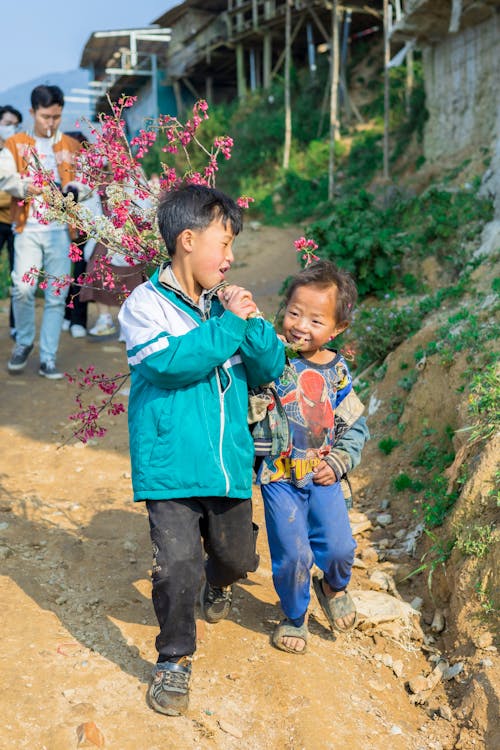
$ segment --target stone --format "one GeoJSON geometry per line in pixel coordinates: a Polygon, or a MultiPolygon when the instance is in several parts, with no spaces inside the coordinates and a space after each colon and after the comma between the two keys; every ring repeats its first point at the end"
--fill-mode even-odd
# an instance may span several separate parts
{"type": "Polygon", "coordinates": [[[420,597],[416,597],[410,602],[410,606],[417,611],[420,611],[424,602],[422,598],[420,597]]]}
{"type": "Polygon", "coordinates": [[[460,674],[464,669],[464,664],[461,662],[457,662],[457,663],[449,667],[444,671],[443,675],[443,679],[448,681],[454,678],[460,674]]]}
{"type": "Polygon", "coordinates": [[[370,582],[380,589],[384,591],[388,591],[392,588],[391,585],[390,576],[382,570],[377,569],[373,571],[369,578],[370,582]]]}
{"type": "Polygon", "coordinates": [[[367,621],[372,624],[376,624],[396,620],[402,620],[408,622],[418,613],[407,603],[385,593],[371,590],[366,591],[360,590],[354,590],[350,592],[355,603],[360,621],[367,621]]]}
{"type": "Polygon", "coordinates": [[[433,620],[432,620],[430,628],[433,633],[441,633],[445,628],[445,618],[443,613],[441,610],[437,609],[434,614],[433,620]]]}
{"type": "Polygon", "coordinates": [[[361,550],[360,555],[363,561],[370,562],[377,562],[379,558],[378,559],[378,554],[376,550],[371,546],[369,546],[365,549],[361,550]]]}
{"type": "Polygon", "coordinates": [[[380,526],[385,527],[391,524],[393,520],[392,514],[388,513],[381,513],[376,516],[376,521],[380,526]]]}
{"type": "Polygon", "coordinates": [[[453,714],[449,706],[445,705],[440,705],[438,709],[438,712],[441,717],[447,721],[451,722],[453,719],[453,714]]]}
{"type": "Polygon", "coordinates": [[[392,664],[392,669],[394,673],[397,678],[401,678],[404,672],[404,665],[402,661],[400,660],[395,660],[392,664]]]}
{"type": "Polygon", "coordinates": [[[422,675],[418,675],[410,680],[409,679],[408,686],[412,693],[415,694],[427,691],[429,688],[429,684],[427,678],[422,675]]]}
{"type": "Polygon", "coordinates": [[[239,728],[235,726],[223,719],[219,719],[218,724],[221,730],[226,733],[236,738],[241,739],[243,736],[243,732],[239,728]]]}
{"type": "Polygon", "coordinates": [[[105,743],[104,737],[102,733],[98,728],[94,722],[86,722],[78,726],[77,730],[77,747],[93,747],[103,748],[105,743]]]}

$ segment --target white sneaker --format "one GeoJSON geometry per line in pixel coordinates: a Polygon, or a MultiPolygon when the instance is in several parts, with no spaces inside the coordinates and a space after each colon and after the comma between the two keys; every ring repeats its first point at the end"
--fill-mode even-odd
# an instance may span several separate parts
{"type": "Polygon", "coordinates": [[[70,320],[66,319],[63,319],[62,327],[62,331],[67,332],[70,330],[70,324],[71,326],[70,320]]]}
{"type": "Polygon", "coordinates": [[[89,335],[94,336],[100,337],[105,336],[110,336],[115,334],[117,329],[113,322],[112,316],[109,314],[103,314],[98,317],[96,322],[94,326],[88,331],[89,335]]]}
{"type": "Polygon", "coordinates": [[[85,338],[87,335],[87,331],[85,327],[81,325],[77,324],[73,324],[70,329],[71,336],[74,338],[85,338]]]}

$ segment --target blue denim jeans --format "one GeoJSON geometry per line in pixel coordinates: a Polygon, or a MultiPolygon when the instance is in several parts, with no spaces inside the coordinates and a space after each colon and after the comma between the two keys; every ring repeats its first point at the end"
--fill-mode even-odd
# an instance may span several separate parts
{"type": "Polygon", "coordinates": [[[343,591],[350,581],[356,543],[352,536],[347,509],[339,483],[326,486],[310,483],[303,488],[296,487],[289,483],[279,481],[261,485],[272,566],[273,582],[285,616],[290,619],[300,619],[307,611],[310,599],[310,572],[314,562],[324,573],[325,579],[334,591],[343,591]]]}
{"type": "Polygon", "coordinates": [[[49,276],[47,288],[44,293],[45,301],[40,333],[39,353],[41,363],[56,359],[65,306],[66,290],[58,295],[51,282],[54,277],[60,277],[70,273],[71,263],[68,255],[70,242],[68,231],[64,226],[51,229],[38,231],[25,231],[15,236],[14,268],[12,274],[13,288],[12,297],[17,334],[16,341],[20,345],[29,346],[33,344],[36,332],[35,313],[35,296],[37,284],[32,285],[22,281],[24,275],[33,267],[44,270],[49,276]]]}

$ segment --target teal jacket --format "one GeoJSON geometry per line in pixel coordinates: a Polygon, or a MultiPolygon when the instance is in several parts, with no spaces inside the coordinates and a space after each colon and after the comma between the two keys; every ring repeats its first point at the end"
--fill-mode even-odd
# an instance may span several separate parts
{"type": "Polygon", "coordinates": [[[253,441],[247,425],[248,389],[279,377],[284,368],[284,348],[271,325],[260,317],[244,320],[223,308],[217,297],[217,287],[204,293],[204,312],[179,290],[165,282],[164,267],[156,271],[150,280],[135,289],[123,305],[119,316],[121,328],[126,340],[131,379],[128,414],[134,500],[167,500],[172,498],[223,496],[233,498],[250,498],[252,490],[253,441]]]}

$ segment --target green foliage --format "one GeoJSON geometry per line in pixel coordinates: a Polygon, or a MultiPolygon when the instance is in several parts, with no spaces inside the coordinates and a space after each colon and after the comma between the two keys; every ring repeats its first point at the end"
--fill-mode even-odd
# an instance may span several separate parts
{"type": "Polygon", "coordinates": [[[379,129],[363,131],[354,137],[347,161],[346,168],[346,176],[349,183],[349,190],[361,189],[363,185],[368,184],[376,172],[382,170],[383,160],[382,140],[383,136],[379,129]]]}
{"type": "Polygon", "coordinates": [[[500,379],[496,363],[494,362],[475,375],[470,388],[468,409],[474,420],[473,426],[467,428],[470,434],[470,440],[474,442],[479,441],[484,441],[497,432],[500,426],[500,379]]]}
{"type": "Polygon", "coordinates": [[[370,293],[382,293],[389,287],[394,285],[396,278],[395,272],[402,253],[402,247],[395,233],[395,227],[388,222],[385,213],[373,207],[373,196],[361,190],[358,194],[338,201],[327,217],[312,224],[308,231],[319,245],[318,254],[335,262],[344,269],[352,273],[356,279],[359,292],[362,297],[370,293]]]}
{"type": "Polygon", "coordinates": [[[400,443],[400,441],[396,440],[389,436],[379,441],[378,447],[385,455],[389,455],[395,447],[397,447],[400,443]]]}
{"type": "Polygon", "coordinates": [[[422,490],[423,484],[418,480],[413,479],[405,473],[401,473],[392,479],[393,488],[398,492],[406,490],[413,492],[418,492],[422,490]]]}
{"type": "Polygon", "coordinates": [[[443,539],[424,527],[424,533],[431,539],[433,543],[421,558],[421,564],[402,579],[404,581],[427,570],[427,578],[428,588],[432,595],[432,581],[434,572],[440,565],[444,567],[455,545],[455,538],[443,539]]]}
{"type": "Polygon", "coordinates": [[[445,477],[441,475],[437,475],[433,477],[430,485],[424,493],[424,498],[422,504],[423,515],[425,527],[429,529],[441,526],[458,498],[458,491],[447,493],[447,481],[445,477]]]}
{"type": "Polygon", "coordinates": [[[412,388],[418,378],[418,374],[416,370],[414,370],[404,377],[398,380],[397,385],[407,391],[411,391],[412,388]]]}
{"type": "Polygon", "coordinates": [[[456,544],[458,549],[465,555],[480,558],[484,558],[490,550],[494,539],[493,535],[494,527],[492,524],[486,525],[480,525],[476,524],[470,527],[463,529],[457,534],[457,539],[456,544]]]}
{"type": "Polygon", "coordinates": [[[454,455],[450,445],[448,450],[441,445],[438,446],[426,440],[423,447],[411,465],[421,468],[428,472],[433,471],[442,471],[453,461],[454,455]]]}

